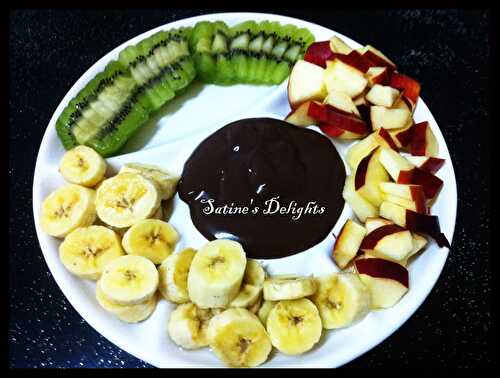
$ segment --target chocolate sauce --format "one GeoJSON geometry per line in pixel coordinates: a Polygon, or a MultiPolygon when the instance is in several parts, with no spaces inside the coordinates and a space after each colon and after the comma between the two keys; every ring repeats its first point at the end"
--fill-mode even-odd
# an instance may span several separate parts
{"type": "Polygon", "coordinates": [[[241,242],[248,257],[265,259],[289,256],[308,249],[323,240],[333,228],[344,206],[344,201],[341,194],[346,175],[344,165],[336,149],[328,138],[314,131],[293,126],[283,121],[269,118],[252,118],[233,122],[218,130],[199,144],[185,164],[179,186],[179,196],[189,205],[192,220],[197,229],[209,240],[228,238],[241,242]]]}

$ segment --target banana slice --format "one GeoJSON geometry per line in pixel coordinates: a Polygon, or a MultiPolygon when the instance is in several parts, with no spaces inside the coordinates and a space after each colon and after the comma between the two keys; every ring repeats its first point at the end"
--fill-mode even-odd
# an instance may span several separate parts
{"type": "Polygon", "coordinates": [[[243,284],[240,289],[237,295],[231,302],[228,307],[237,307],[244,308],[249,307],[256,303],[259,299],[262,289],[262,288],[248,284],[243,284]]]}
{"type": "Polygon", "coordinates": [[[219,359],[231,367],[254,367],[264,363],[267,359],[272,347],[269,336],[257,317],[246,309],[238,308],[235,308],[226,310],[219,314],[213,317],[208,326],[208,338],[210,346],[219,359]]]}
{"type": "Polygon", "coordinates": [[[322,331],[322,322],[318,310],[312,301],[306,298],[299,299],[280,301],[272,308],[267,319],[267,331],[271,339],[272,345],[282,352],[289,355],[296,355],[301,354],[309,350],[319,341],[322,331]]]}
{"type": "Polygon", "coordinates": [[[146,301],[145,302],[133,305],[118,305],[109,300],[102,291],[99,280],[96,286],[96,298],[100,306],[123,321],[129,323],[135,323],[140,322],[148,318],[154,311],[156,307],[158,299],[156,295],[146,301]]]}
{"type": "Polygon", "coordinates": [[[162,200],[167,200],[171,198],[175,194],[178,182],[180,177],[169,171],[165,169],[152,165],[145,164],[139,163],[128,163],[121,168],[119,173],[127,172],[140,174],[156,182],[160,189],[161,195],[162,200]]]}
{"type": "Polygon", "coordinates": [[[259,318],[264,326],[267,324],[267,321],[269,314],[274,307],[278,302],[274,301],[270,301],[264,300],[257,314],[259,318]]]}
{"type": "Polygon", "coordinates": [[[142,256],[147,258],[155,264],[160,264],[172,253],[179,238],[179,234],[169,223],[156,219],[146,219],[136,223],[126,231],[123,237],[122,244],[125,251],[129,254],[142,256]]]}
{"type": "Polygon", "coordinates": [[[312,294],[316,291],[316,283],[314,278],[291,275],[277,275],[264,281],[263,289],[264,299],[274,301],[283,300],[296,299],[308,296],[312,294]]]}
{"type": "Polygon", "coordinates": [[[246,258],[245,253],[240,243],[230,240],[219,239],[207,243],[198,251],[193,259],[188,275],[188,287],[189,299],[202,308],[225,308],[237,295],[241,285],[246,265],[246,258]]]}
{"type": "Polygon", "coordinates": [[[98,280],[105,266],[110,262],[124,254],[118,235],[113,231],[103,226],[97,226],[93,226],[78,228],[70,233],[66,237],[59,247],[59,256],[63,264],[70,272],[79,277],[92,280],[98,280]]]}
{"type": "Polygon", "coordinates": [[[160,278],[159,289],[164,298],[172,302],[181,304],[189,301],[188,289],[187,288],[188,273],[193,259],[197,251],[191,248],[186,248],[178,253],[170,254],[162,263],[158,270],[160,278]]]}
{"type": "Polygon", "coordinates": [[[209,345],[207,337],[207,331],[210,320],[216,315],[223,311],[219,309],[202,309],[192,303],[186,303],[178,306],[175,310],[171,312],[167,327],[167,330],[170,337],[177,345],[185,349],[195,349],[205,347],[209,345]]]}
{"type": "Polygon", "coordinates": [[[125,227],[129,227],[140,221],[151,217],[157,211],[161,198],[157,187],[155,183],[139,174],[131,173],[122,173],[108,179],[104,180],[97,191],[96,202],[97,213],[100,219],[110,226],[121,228],[125,227]]]}
{"type": "Polygon", "coordinates": [[[96,195],[94,190],[74,184],[68,184],[59,188],[53,192],[43,201],[41,209],[40,222],[43,231],[52,236],[62,238],[77,228],[89,226],[95,221],[96,217],[95,199],[96,195]]]}
{"type": "Polygon", "coordinates": [[[260,263],[256,260],[252,259],[248,259],[243,279],[244,283],[263,288],[263,284],[266,278],[266,274],[263,268],[260,263]]]}
{"type": "Polygon", "coordinates": [[[314,295],[311,298],[317,307],[322,321],[323,327],[327,329],[333,329],[345,327],[359,321],[365,317],[370,310],[371,304],[370,292],[363,284],[355,273],[339,273],[322,276],[317,278],[318,288],[314,295]]]}
{"type": "Polygon", "coordinates": [[[263,295],[259,295],[258,300],[252,305],[246,308],[250,311],[250,312],[256,315],[259,311],[261,307],[263,301],[262,296],[263,295]]]}
{"type": "Polygon", "coordinates": [[[106,170],[106,162],[96,151],[89,147],[82,145],[80,145],[66,152],[61,160],[59,167],[59,171],[64,178],[70,183],[82,185],[88,187],[93,187],[103,180],[106,170]]]}
{"type": "Polygon", "coordinates": [[[104,294],[111,302],[121,305],[130,305],[142,303],[153,297],[158,287],[159,279],[158,271],[153,263],[149,260],[141,256],[131,255],[126,255],[118,258],[106,265],[102,274],[100,281],[101,288],[104,294]]]}

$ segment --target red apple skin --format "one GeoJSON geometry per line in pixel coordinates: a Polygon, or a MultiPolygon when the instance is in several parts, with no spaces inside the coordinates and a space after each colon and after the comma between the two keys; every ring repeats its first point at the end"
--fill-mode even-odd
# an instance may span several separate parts
{"type": "Polygon", "coordinates": [[[378,133],[388,144],[390,148],[396,151],[398,151],[398,148],[393,139],[386,129],[382,128],[381,127],[378,131],[378,133]]]}
{"type": "Polygon", "coordinates": [[[406,229],[394,224],[382,226],[377,228],[365,236],[361,244],[360,249],[363,250],[373,250],[380,239],[388,235],[399,232],[406,231],[406,229]]]}
{"type": "Polygon", "coordinates": [[[393,72],[390,79],[389,85],[394,88],[398,89],[403,90],[403,96],[410,100],[412,103],[412,108],[416,104],[420,94],[421,87],[419,83],[414,79],[406,75],[404,75],[398,72],[393,72]]]}
{"type": "Polygon", "coordinates": [[[384,85],[388,85],[390,80],[390,71],[386,66],[383,72],[378,75],[373,77],[371,80],[371,81],[373,85],[377,84],[384,85]]]}
{"type": "Polygon", "coordinates": [[[372,62],[363,57],[357,50],[353,50],[348,54],[334,53],[334,57],[339,59],[344,63],[353,67],[364,73],[366,73],[370,67],[375,66],[372,62]]]}
{"type": "Polygon", "coordinates": [[[339,137],[346,131],[336,126],[325,123],[320,123],[319,126],[320,130],[324,133],[330,137],[339,137]]]}
{"type": "Polygon", "coordinates": [[[368,131],[367,127],[364,121],[352,115],[330,105],[316,102],[311,102],[308,111],[308,115],[321,123],[335,126],[335,127],[361,135],[365,135],[368,131]]]}
{"type": "Polygon", "coordinates": [[[409,230],[416,232],[420,232],[428,235],[434,239],[437,243],[439,247],[445,247],[449,248],[451,247],[445,235],[441,232],[438,218],[437,216],[422,214],[406,209],[406,225],[409,230]]]}
{"type": "Polygon", "coordinates": [[[398,141],[403,148],[409,146],[413,138],[413,135],[414,125],[413,125],[407,129],[396,134],[396,139],[397,137],[398,141]]]}
{"type": "Polygon", "coordinates": [[[445,163],[445,159],[438,158],[432,157],[428,157],[427,161],[422,165],[419,168],[423,170],[433,174],[437,172],[444,164],[445,163]]]}
{"type": "Polygon", "coordinates": [[[371,66],[386,67],[391,75],[392,73],[396,68],[393,64],[380,57],[368,49],[361,55],[373,64],[371,66]]]}
{"type": "Polygon", "coordinates": [[[361,160],[356,169],[355,176],[355,189],[356,191],[364,185],[366,180],[366,175],[368,167],[369,164],[372,157],[377,150],[379,148],[375,148],[375,149],[361,160]]]}
{"type": "Polygon", "coordinates": [[[410,146],[410,153],[415,156],[425,156],[427,152],[427,138],[426,136],[429,125],[427,121],[425,121],[414,125],[413,129],[412,138],[410,146]]]}
{"type": "Polygon", "coordinates": [[[420,185],[423,187],[426,198],[431,199],[435,197],[443,185],[443,181],[441,179],[427,171],[421,169],[417,167],[413,168],[413,169],[405,171],[400,171],[398,178],[397,183],[402,184],[409,184],[420,185]]]}
{"type": "Polygon", "coordinates": [[[416,212],[424,214],[428,214],[428,209],[426,205],[425,191],[424,191],[423,187],[419,186],[410,186],[410,191],[412,198],[412,199],[415,203],[416,207],[416,212]]]}
{"type": "Polygon", "coordinates": [[[390,261],[378,258],[372,258],[368,259],[358,259],[354,261],[354,263],[359,274],[365,274],[372,277],[381,278],[385,278],[394,280],[400,283],[406,287],[409,287],[409,277],[408,270],[400,264],[390,261]]]}
{"type": "Polygon", "coordinates": [[[320,42],[315,42],[310,45],[307,50],[304,56],[304,60],[322,67],[326,69],[326,60],[334,60],[335,54],[330,48],[330,41],[322,41],[320,42]]]}

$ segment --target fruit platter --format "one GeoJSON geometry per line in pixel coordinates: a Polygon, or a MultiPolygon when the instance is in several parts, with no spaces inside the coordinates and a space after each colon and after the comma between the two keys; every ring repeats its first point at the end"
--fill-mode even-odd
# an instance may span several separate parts
{"type": "Polygon", "coordinates": [[[222,13],[189,18],[160,26],[125,42],[99,60],[74,84],[53,114],[40,146],[33,183],[33,211],[38,238],[46,263],[64,295],[90,326],[120,348],[156,367],[338,367],[365,353],[396,331],[420,306],[437,282],[452,244],[458,196],[451,157],[437,123],[421,97],[426,87],[376,46],[383,43],[369,40],[362,45],[332,30],[298,19],[262,13],[222,13]]]}

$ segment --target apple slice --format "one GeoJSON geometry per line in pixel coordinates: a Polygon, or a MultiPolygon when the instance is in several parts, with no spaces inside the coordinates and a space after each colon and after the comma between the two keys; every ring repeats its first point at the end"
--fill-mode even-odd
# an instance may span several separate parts
{"type": "Polygon", "coordinates": [[[350,96],[349,96],[343,92],[336,90],[332,90],[334,91],[329,92],[327,96],[324,101],[324,103],[328,104],[347,113],[353,114],[359,118],[362,118],[356,106],[350,96]]]}
{"type": "Polygon", "coordinates": [[[372,308],[388,308],[394,306],[404,295],[408,291],[409,285],[409,277],[408,270],[400,264],[390,261],[378,258],[355,259],[354,266],[361,280],[370,290],[372,302],[372,308]]]}
{"type": "Polygon", "coordinates": [[[345,223],[336,240],[333,250],[333,258],[339,268],[344,269],[348,264],[356,255],[363,240],[366,234],[365,228],[350,219],[345,223]]]}
{"type": "Polygon", "coordinates": [[[391,87],[378,84],[374,84],[365,97],[371,103],[375,105],[383,106],[388,108],[392,107],[400,96],[400,92],[398,90],[391,87]]]}
{"type": "Polygon", "coordinates": [[[413,232],[412,234],[413,240],[413,248],[409,255],[407,259],[408,259],[416,254],[422,250],[427,244],[428,243],[426,238],[422,235],[413,232]]]}
{"type": "Polygon", "coordinates": [[[343,62],[348,65],[364,73],[366,73],[373,64],[368,60],[362,56],[359,52],[354,50],[347,54],[341,54],[335,53],[335,57],[343,62]]]}
{"type": "Polygon", "coordinates": [[[370,107],[370,117],[372,125],[375,130],[380,128],[393,129],[397,129],[405,127],[411,119],[412,114],[409,110],[402,108],[395,108],[397,107],[388,108],[384,106],[375,105],[370,107]]]}
{"type": "Polygon", "coordinates": [[[379,128],[375,133],[375,137],[377,140],[380,146],[387,147],[385,148],[390,148],[396,151],[398,150],[398,148],[394,140],[387,130],[384,128],[379,128]]]}
{"type": "Polygon", "coordinates": [[[343,62],[337,58],[332,61],[328,61],[324,77],[325,84],[328,92],[334,90],[338,90],[344,92],[352,98],[353,98],[361,94],[367,85],[367,81],[364,76],[363,72],[343,62]]]}
{"type": "Polygon", "coordinates": [[[397,68],[394,62],[393,62],[386,56],[382,52],[370,45],[366,45],[364,51],[361,55],[369,60],[376,66],[380,66],[387,67],[391,72],[397,68]]]}
{"type": "Polygon", "coordinates": [[[403,207],[393,203],[384,200],[380,206],[379,210],[380,216],[393,222],[397,225],[401,227],[406,227],[406,209],[403,207]]]}
{"type": "Polygon", "coordinates": [[[415,167],[410,162],[397,152],[391,149],[387,148],[381,148],[381,151],[379,159],[381,163],[387,171],[393,180],[397,181],[400,175],[400,172],[412,170],[415,167]]]}
{"type": "Polygon", "coordinates": [[[367,127],[364,121],[354,116],[332,106],[327,104],[324,104],[314,101],[310,103],[308,110],[308,115],[321,123],[326,124],[333,125],[338,128],[355,133],[361,136],[366,135],[368,131],[367,127]]]}
{"type": "Polygon", "coordinates": [[[308,116],[308,110],[310,101],[306,101],[298,106],[297,108],[293,110],[286,116],[285,121],[290,123],[296,126],[304,127],[317,124],[317,121],[311,117],[308,116]]]}
{"type": "Polygon", "coordinates": [[[361,139],[366,134],[362,134],[354,133],[354,132],[343,129],[335,125],[325,123],[321,123],[320,122],[319,127],[322,132],[330,137],[348,140],[361,139]]]}
{"type": "Polygon", "coordinates": [[[389,176],[384,168],[379,161],[380,149],[375,149],[358,164],[355,174],[355,190],[375,206],[379,206],[383,201],[383,197],[380,188],[380,183],[389,181],[389,176]]]}
{"type": "Polygon", "coordinates": [[[378,228],[384,226],[394,224],[393,222],[384,218],[378,217],[370,217],[366,219],[365,224],[365,228],[367,233],[369,233],[378,228]]]}
{"type": "Polygon", "coordinates": [[[406,126],[400,129],[393,129],[388,131],[391,136],[397,147],[401,149],[407,147],[411,143],[413,131],[413,125],[414,127],[413,119],[410,119],[406,126]]]}
{"type": "Polygon", "coordinates": [[[405,208],[406,209],[412,210],[423,214],[427,214],[428,212],[427,207],[425,204],[425,200],[424,198],[423,204],[423,206],[421,202],[418,203],[412,200],[410,200],[389,194],[384,193],[382,197],[384,201],[390,202],[396,204],[405,208]]]}
{"type": "Polygon", "coordinates": [[[354,175],[348,175],[346,179],[342,195],[345,201],[348,203],[355,214],[360,221],[363,222],[369,217],[378,217],[378,208],[373,205],[367,200],[354,190],[354,175]]]}
{"type": "Polygon", "coordinates": [[[414,126],[411,140],[410,151],[412,155],[421,156],[429,156],[434,157],[438,155],[439,150],[439,146],[436,138],[430,127],[428,122],[426,121],[417,124],[414,126]]]}
{"type": "Polygon", "coordinates": [[[391,224],[376,228],[376,229],[366,235],[359,248],[364,252],[369,253],[374,256],[397,262],[406,259],[414,247],[411,232],[395,224],[391,224]]]}
{"type": "Polygon", "coordinates": [[[330,47],[330,41],[322,41],[320,42],[315,42],[310,45],[304,55],[304,60],[311,63],[324,68],[326,67],[326,61],[334,59],[334,53],[330,47]]]}
{"type": "Polygon", "coordinates": [[[372,87],[377,84],[384,85],[388,84],[389,80],[389,70],[385,67],[377,67],[372,66],[368,70],[365,75],[368,81],[368,87],[372,87]]]}
{"type": "Polygon", "coordinates": [[[386,194],[392,196],[390,197],[386,197],[386,200],[400,205],[407,208],[409,208],[396,201],[391,197],[398,197],[414,203],[411,209],[418,212],[426,214],[427,213],[427,209],[425,193],[423,187],[420,185],[413,185],[401,184],[386,182],[381,182],[380,187],[381,191],[386,194]]]}
{"type": "Polygon", "coordinates": [[[340,38],[336,36],[333,36],[330,40],[330,49],[335,53],[345,54],[349,54],[353,50],[340,38]]]}
{"type": "Polygon", "coordinates": [[[361,160],[372,152],[376,148],[380,146],[375,136],[375,133],[372,133],[350,147],[346,155],[346,160],[348,164],[352,171],[355,171],[358,165],[361,160]]]}
{"type": "Polygon", "coordinates": [[[437,172],[443,165],[445,161],[445,159],[438,158],[434,157],[420,156],[406,156],[407,160],[409,161],[417,167],[423,170],[433,174],[437,172]]]}
{"type": "Polygon", "coordinates": [[[416,167],[409,170],[401,170],[396,181],[397,183],[402,184],[407,184],[420,185],[424,188],[425,197],[428,199],[434,199],[441,189],[443,185],[443,181],[441,179],[429,172],[416,167]]]}
{"type": "Polygon", "coordinates": [[[324,76],[325,70],[317,65],[299,59],[295,64],[290,74],[288,85],[288,98],[291,108],[294,109],[304,102],[311,100],[318,100],[322,101],[327,95],[326,88],[324,84],[324,76]]]}
{"type": "Polygon", "coordinates": [[[392,87],[399,89],[403,91],[402,95],[410,101],[413,107],[415,107],[419,97],[421,88],[420,84],[414,79],[408,76],[402,74],[398,72],[393,72],[390,78],[389,85],[392,87]]]}

